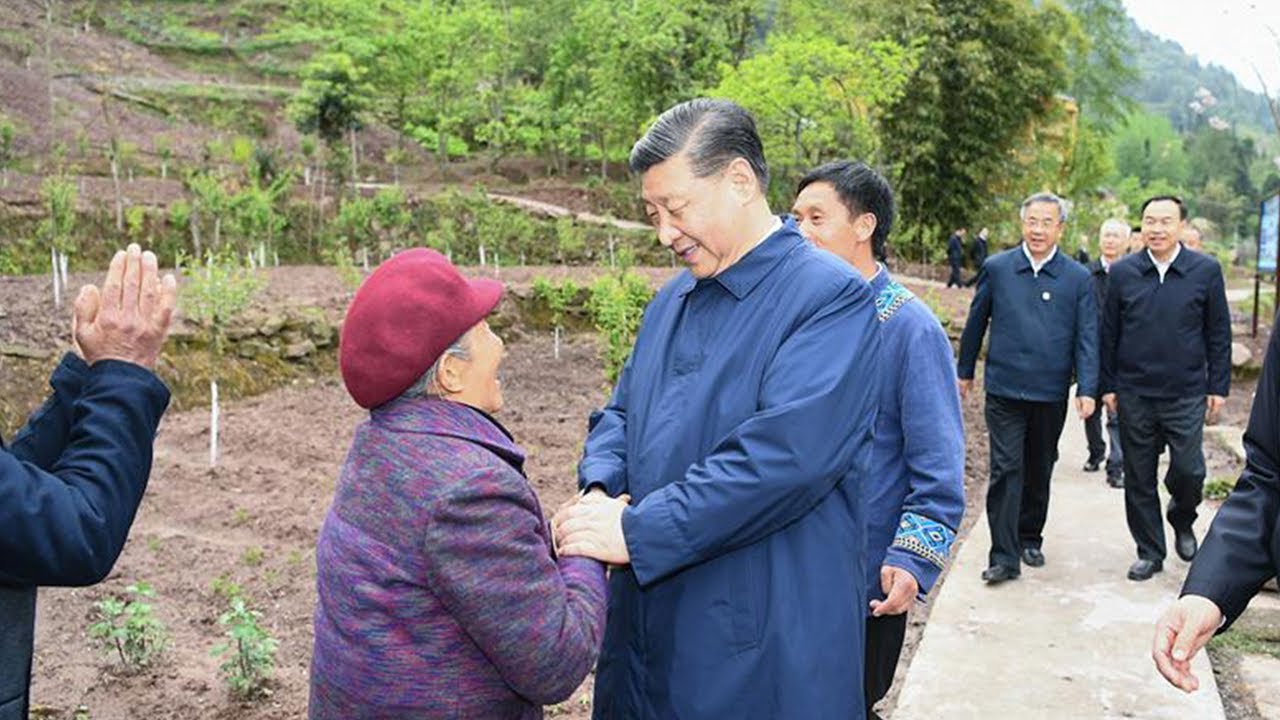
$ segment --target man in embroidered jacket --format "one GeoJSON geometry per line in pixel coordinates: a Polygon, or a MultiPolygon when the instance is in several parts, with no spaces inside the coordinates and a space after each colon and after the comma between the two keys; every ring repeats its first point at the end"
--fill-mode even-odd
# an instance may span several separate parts
{"type": "Polygon", "coordinates": [[[894,217],[894,201],[889,183],[878,173],[861,163],[842,161],[821,166],[802,178],[793,210],[803,234],[815,244],[843,258],[862,273],[876,295],[877,316],[881,324],[881,388],[868,479],[862,487],[868,522],[866,565],[868,576],[866,644],[864,682],[868,718],[878,717],[871,708],[890,688],[905,634],[907,610],[915,597],[924,598],[940,574],[964,511],[964,435],[951,346],[936,317],[911,292],[893,280],[880,262],[894,217]]]}

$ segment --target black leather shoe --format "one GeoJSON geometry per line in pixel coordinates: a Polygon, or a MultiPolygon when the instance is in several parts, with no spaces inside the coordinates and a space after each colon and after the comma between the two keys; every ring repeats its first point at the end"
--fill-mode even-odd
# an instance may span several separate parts
{"type": "Polygon", "coordinates": [[[1192,528],[1187,528],[1183,529],[1175,528],[1175,550],[1179,558],[1185,561],[1189,562],[1193,560],[1198,550],[1198,543],[1192,528]]]}
{"type": "Polygon", "coordinates": [[[1109,487],[1121,489],[1124,487],[1124,479],[1123,474],[1115,474],[1111,475],[1108,475],[1106,481],[1109,487]]]}
{"type": "Polygon", "coordinates": [[[1090,459],[1085,464],[1082,471],[1089,473],[1097,472],[1100,468],[1102,461],[1090,459]]]}
{"type": "Polygon", "coordinates": [[[1139,581],[1144,581],[1150,579],[1154,574],[1162,571],[1162,562],[1145,559],[1140,559],[1133,563],[1127,573],[1128,580],[1139,581]]]}
{"type": "Polygon", "coordinates": [[[1020,571],[1003,565],[994,565],[983,571],[982,576],[983,581],[989,584],[998,584],[1010,580],[1017,579],[1020,575],[1020,571]]]}
{"type": "Polygon", "coordinates": [[[1021,558],[1023,563],[1031,567],[1042,567],[1045,563],[1045,558],[1040,549],[1031,547],[1022,549],[1021,558]]]}

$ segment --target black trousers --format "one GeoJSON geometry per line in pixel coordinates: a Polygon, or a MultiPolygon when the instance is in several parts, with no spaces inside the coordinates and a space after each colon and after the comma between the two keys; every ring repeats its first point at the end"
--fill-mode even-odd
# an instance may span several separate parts
{"type": "Polygon", "coordinates": [[[962,278],[961,264],[950,264],[950,276],[947,283],[948,288],[953,286],[960,287],[964,286],[964,282],[962,278]]]}
{"type": "Polygon", "coordinates": [[[907,612],[896,615],[876,617],[868,616],[866,624],[864,671],[864,691],[868,719],[877,717],[871,708],[887,694],[892,684],[896,668],[903,645],[907,623],[907,612]]]}
{"type": "Polygon", "coordinates": [[[1121,476],[1123,469],[1123,455],[1118,414],[1112,412],[1099,403],[1095,413],[1084,421],[1090,462],[1101,462],[1105,457],[1107,477],[1121,476]],[[1102,418],[1104,412],[1107,418],[1106,422],[1107,438],[1103,437],[1102,418]]]}
{"type": "Polygon", "coordinates": [[[986,504],[992,544],[989,556],[989,564],[1019,569],[1022,548],[1041,548],[1043,541],[1043,530],[1047,517],[1051,474],[1058,457],[1058,443],[1065,421],[1067,406],[1066,400],[1046,402],[1016,400],[987,394],[985,411],[990,447],[990,479],[986,504]]]}
{"type": "Polygon", "coordinates": [[[1170,455],[1165,484],[1171,498],[1167,511],[1168,522],[1175,528],[1189,529],[1197,517],[1196,509],[1201,502],[1205,475],[1203,448],[1203,428],[1206,406],[1206,397],[1162,399],[1121,393],[1118,399],[1124,457],[1126,519],[1140,559],[1163,561],[1167,554],[1166,544],[1157,485],[1158,462],[1162,447],[1167,443],[1170,455]]]}

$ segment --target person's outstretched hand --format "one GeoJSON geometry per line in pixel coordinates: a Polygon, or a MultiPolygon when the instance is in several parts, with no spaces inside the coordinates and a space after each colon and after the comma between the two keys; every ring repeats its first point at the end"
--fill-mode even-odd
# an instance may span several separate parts
{"type": "Polygon", "coordinates": [[[1169,607],[1157,621],[1152,653],[1152,657],[1161,675],[1171,684],[1189,693],[1199,689],[1199,680],[1191,669],[1191,660],[1220,627],[1223,617],[1222,612],[1214,602],[1201,596],[1187,595],[1182,597],[1169,607]]]}
{"type": "Polygon", "coordinates": [[[1076,399],[1076,406],[1078,415],[1081,420],[1086,420],[1093,415],[1096,409],[1096,402],[1094,398],[1086,396],[1078,396],[1076,399]]]}
{"type": "Polygon", "coordinates": [[[76,299],[73,320],[73,336],[77,347],[89,365],[102,360],[120,360],[136,364],[150,369],[154,367],[171,324],[177,293],[176,281],[171,273],[160,279],[156,257],[150,250],[144,253],[137,244],[131,244],[126,251],[118,251],[112,260],[101,290],[92,284],[84,286],[76,299]]]}

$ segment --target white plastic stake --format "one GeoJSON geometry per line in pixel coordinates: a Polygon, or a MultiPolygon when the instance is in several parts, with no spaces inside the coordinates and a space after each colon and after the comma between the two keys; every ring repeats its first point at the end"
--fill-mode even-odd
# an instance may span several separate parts
{"type": "Polygon", "coordinates": [[[362,265],[364,271],[367,275],[370,271],[369,256],[367,248],[362,248],[362,265]]]}
{"type": "Polygon", "coordinates": [[[493,254],[494,268],[495,277],[496,276],[500,275],[500,259],[498,251],[495,250],[493,254]]]}
{"type": "Polygon", "coordinates": [[[273,255],[274,265],[275,267],[279,267],[280,264],[279,261],[278,251],[273,251],[273,255]]]}
{"type": "Polygon", "coordinates": [[[484,245],[480,243],[479,248],[479,254],[480,266],[483,267],[486,265],[486,257],[484,245]]]}
{"type": "Polygon", "coordinates": [[[58,269],[57,252],[56,248],[51,248],[51,262],[53,281],[53,291],[56,308],[60,308],[61,303],[60,282],[58,269]]]}
{"type": "Polygon", "coordinates": [[[65,253],[59,252],[59,270],[61,278],[61,286],[64,292],[64,294],[68,285],[67,275],[68,269],[68,258],[65,253]]]}
{"type": "Polygon", "coordinates": [[[560,348],[561,328],[557,325],[554,329],[554,358],[559,361],[560,355],[560,348]]]}
{"type": "Polygon", "coordinates": [[[265,244],[261,243],[260,242],[258,250],[259,262],[259,267],[267,267],[265,251],[265,244]]]}
{"type": "Polygon", "coordinates": [[[210,465],[211,468],[216,467],[218,452],[219,412],[218,389],[216,380],[211,380],[210,389],[211,394],[210,465]]]}
{"type": "Polygon", "coordinates": [[[616,267],[615,260],[615,243],[614,239],[611,235],[609,238],[609,246],[610,266],[612,270],[616,267]]]}

